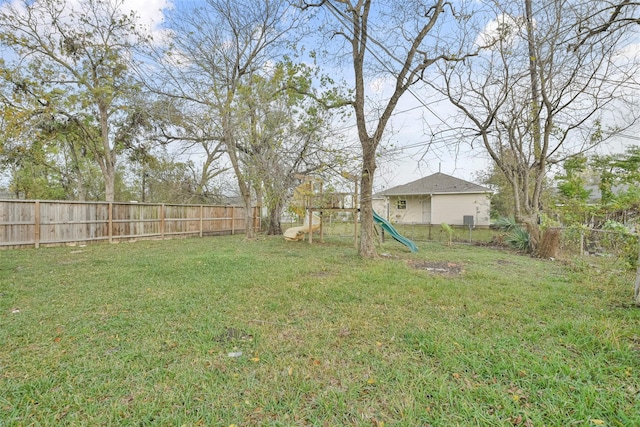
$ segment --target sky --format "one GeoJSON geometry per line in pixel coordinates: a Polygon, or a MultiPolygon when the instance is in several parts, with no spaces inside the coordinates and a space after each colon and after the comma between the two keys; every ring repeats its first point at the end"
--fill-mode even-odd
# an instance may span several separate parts
{"type": "MultiPolygon", "coordinates": [[[[435,96],[417,88],[405,94],[398,105],[393,116],[382,144],[386,155],[380,158],[374,189],[378,191],[406,183],[437,172],[441,172],[471,181],[476,181],[476,174],[489,168],[490,163],[484,149],[477,145],[472,147],[465,143],[458,145],[456,110],[447,102],[441,101],[435,96]]],[[[124,0],[125,7],[137,12],[142,22],[155,32],[158,39],[162,38],[160,34],[165,11],[174,7],[173,0],[124,0]]],[[[384,99],[394,81],[377,78],[369,81],[369,93],[373,96],[379,95],[384,99]]],[[[640,134],[640,129],[626,131],[627,137],[621,137],[611,143],[607,148],[612,151],[621,151],[629,144],[639,144],[635,130],[640,134]]],[[[341,128],[351,143],[358,145],[354,124],[341,128]]],[[[351,72],[347,64],[343,69],[331,69],[333,76],[341,76],[348,81],[352,79],[351,72]]],[[[199,4],[196,0],[178,0],[179,4],[188,5],[199,4]]],[[[640,39],[634,48],[635,50],[640,46],[640,39]]],[[[69,0],[73,3],[79,0],[69,0]]]]}
{"type": "MultiPolygon", "coordinates": [[[[403,184],[440,171],[463,179],[474,180],[476,172],[487,168],[489,162],[481,149],[472,150],[452,144],[456,140],[452,130],[455,126],[455,120],[450,117],[454,114],[454,109],[445,102],[434,104],[433,100],[420,93],[406,93],[400,102],[387,130],[387,135],[383,143],[387,148],[386,153],[393,153],[393,156],[386,156],[380,161],[375,183],[376,191],[403,184]],[[444,129],[440,136],[430,136],[444,129]],[[427,147],[430,142],[434,143],[429,150],[427,147]]],[[[161,24],[163,17],[162,11],[174,7],[173,0],[125,0],[125,5],[138,13],[143,23],[147,23],[151,26],[161,24]]],[[[370,82],[371,93],[383,93],[390,83],[378,78],[370,82]]],[[[351,143],[358,144],[354,123],[349,126],[341,126],[351,143]]],[[[335,70],[347,80],[351,80],[350,69],[335,70]]],[[[180,3],[197,4],[197,1],[180,1],[180,3]]]]}
{"type": "MultiPolygon", "coordinates": [[[[417,88],[405,94],[397,108],[388,130],[385,144],[400,149],[394,159],[379,163],[379,173],[376,177],[375,190],[380,190],[412,181],[439,171],[470,181],[477,181],[477,173],[488,170],[491,163],[481,143],[471,146],[468,141],[459,144],[460,117],[452,105],[438,97],[417,88]]],[[[640,125],[626,131],[599,147],[597,153],[602,154],[621,152],[631,144],[640,144],[640,125]]],[[[395,82],[394,78],[389,80],[374,79],[369,82],[370,95],[380,93],[385,100],[384,93],[389,94],[395,82]]],[[[484,32],[479,34],[476,40],[487,40],[486,34],[497,29],[498,23],[487,20],[484,32]]],[[[640,54],[640,38],[636,37],[636,42],[628,46],[624,54],[640,54]]],[[[503,22],[516,21],[507,19],[502,14],[499,19],[503,22]]],[[[636,98],[640,101],[640,92],[636,98]]]]}

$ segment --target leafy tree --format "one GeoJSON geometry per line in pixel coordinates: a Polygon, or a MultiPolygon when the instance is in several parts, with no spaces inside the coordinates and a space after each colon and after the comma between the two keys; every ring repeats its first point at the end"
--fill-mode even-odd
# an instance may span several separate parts
{"type": "Polygon", "coordinates": [[[201,185],[202,171],[193,161],[184,159],[180,152],[172,152],[163,146],[154,149],[146,154],[144,159],[129,159],[127,170],[126,187],[130,195],[130,199],[144,202],[161,203],[206,204],[217,204],[222,203],[221,190],[213,180],[207,180],[204,189],[201,185]]]}
{"type": "Polygon", "coordinates": [[[564,174],[556,176],[558,183],[558,197],[559,209],[562,213],[563,217],[563,222],[570,225],[586,223],[589,212],[589,208],[587,203],[592,191],[586,188],[587,180],[588,159],[585,155],[581,154],[566,160],[563,164],[564,174]]]}
{"type": "MultiPolygon", "coordinates": [[[[114,201],[117,162],[118,156],[136,143],[136,137],[147,125],[144,105],[138,101],[139,87],[131,76],[128,60],[132,58],[134,48],[147,42],[149,38],[145,29],[137,23],[136,15],[123,11],[123,0],[81,0],[77,5],[63,0],[45,0],[33,1],[24,0],[5,4],[0,8],[0,41],[11,53],[2,65],[3,94],[2,101],[12,112],[11,126],[23,129],[23,136],[28,131],[34,132],[44,123],[50,132],[66,132],[65,142],[74,146],[68,153],[88,157],[99,166],[104,180],[104,195],[107,201],[114,201]]],[[[27,144],[24,137],[19,144],[27,144]]],[[[80,173],[82,168],[76,168],[75,173],[80,173]]]]}
{"type": "Polygon", "coordinates": [[[596,213],[600,223],[610,220],[628,224],[633,223],[637,224],[640,219],[640,147],[633,146],[628,148],[625,152],[599,156],[594,156],[591,161],[591,165],[595,171],[599,182],[598,184],[601,194],[601,199],[596,213]]]}
{"type": "Polygon", "coordinates": [[[583,153],[574,157],[568,159],[564,162],[563,166],[565,173],[556,177],[559,181],[558,188],[560,194],[564,200],[577,200],[583,202],[587,201],[591,193],[591,191],[585,188],[586,183],[585,171],[586,173],[588,159],[583,153]]]}
{"type": "Polygon", "coordinates": [[[497,219],[503,217],[507,217],[514,216],[514,203],[510,184],[500,169],[492,162],[487,170],[477,172],[476,178],[479,183],[493,190],[491,197],[491,219],[497,219]]]}
{"type": "Polygon", "coordinates": [[[312,92],[313,76],[314,72],[310,66],[285,61],[277,64],[267,72],[253,75],[250,81],[239,89],[237,116],[246,118],[239,127],[238,134],[243,143],[239,144],[244,173],[253,182],[253,186],[262,198],[267,210],[267,234],[275,235],[282,234],[280,220],[286,201],[291,195],[300,175],[308,175],[321,172],[329,167],[336,168],[346,159],[345,149],[335,149],[337,136],[331,134],[329,127],[332,123],[329,111],[317,103],[314,98],[305,95],[312,92]]]}
{"type": "MultiPolygon", "coordinates": [[[[268,1],[258,0],[205,0],[189,10],[178,8],[169,17],[172,38],[167,49],[157,53],[157,59],[162,65],[160,79],[165,84],[157,90],[188,103],[195,113],[207,118],[212,124],[201,137],[201,141],[223,145],[237,179],[239,190],[246,208],[248,225],[252,222],[251,215],[253,182],[243,169],[242,157],[244,144],[239,134],[242,118],[237,115],[239,89],[244,85],[248,85],[253,75],[264,69],[282,53],[281,48],[289,31],[297,25],[297,18],[285,0],[268,1]]],[[[247,237],[252,238],[254,233],[253,227],[247,227],[247,237]]]]}

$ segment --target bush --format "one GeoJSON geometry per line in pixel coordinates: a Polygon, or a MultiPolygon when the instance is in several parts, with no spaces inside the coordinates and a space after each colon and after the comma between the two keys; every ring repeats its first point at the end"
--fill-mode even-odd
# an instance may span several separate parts
{"type": "Polygon", "coordinates": [[[515,220],[514,217],[499,217],[492,225],[493,228],[504,231],[510,231],[514,228],[519,226],[518,225],[515,220]]]}
{"type": "Polygon", "coordinates": [[[530,236],[526,229],[516,223],[515,219],[512,217],[500,217],[492,226],[507,233],[503,240],[516,250],[525,251],[530,251],[530,236]]]}
{"type": "Polygon", "coordinates": [[[517,225],[511,229],[505,240],[509,245],[518,250],[523,251],[528,251],[530,248],[530,235],[525,229],[518,225],[517,225]]]}

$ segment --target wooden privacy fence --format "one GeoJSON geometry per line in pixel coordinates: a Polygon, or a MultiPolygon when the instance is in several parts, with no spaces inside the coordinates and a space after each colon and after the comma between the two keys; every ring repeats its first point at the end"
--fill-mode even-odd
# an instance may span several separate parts
{"type": "MultiPolygon", "coordinates": [[[[117,241],[135,239],[167,238],[177,236],[199,236],[232,234],[245,231],[245,207],[231,206],[163,204],[106,202],[45,201],[31,200],[0,200],[0,249],[29,246],[54,245],[99,241],[117,241]]],[[[253,227],[260,228],[259,209],[253,208],[253,227]]]]}

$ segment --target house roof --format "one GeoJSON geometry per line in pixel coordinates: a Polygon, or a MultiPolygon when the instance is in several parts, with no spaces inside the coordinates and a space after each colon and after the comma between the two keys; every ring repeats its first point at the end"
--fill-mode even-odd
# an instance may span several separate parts
{"type": "Polygon", "coordinates": [[[445,174],[439,172],[406,184],[397,186],[378,193],[379,195],[388,196],[436,194],[482,193],[488,193],[492,192],[489,188],[476,184],[445,174]]]}

